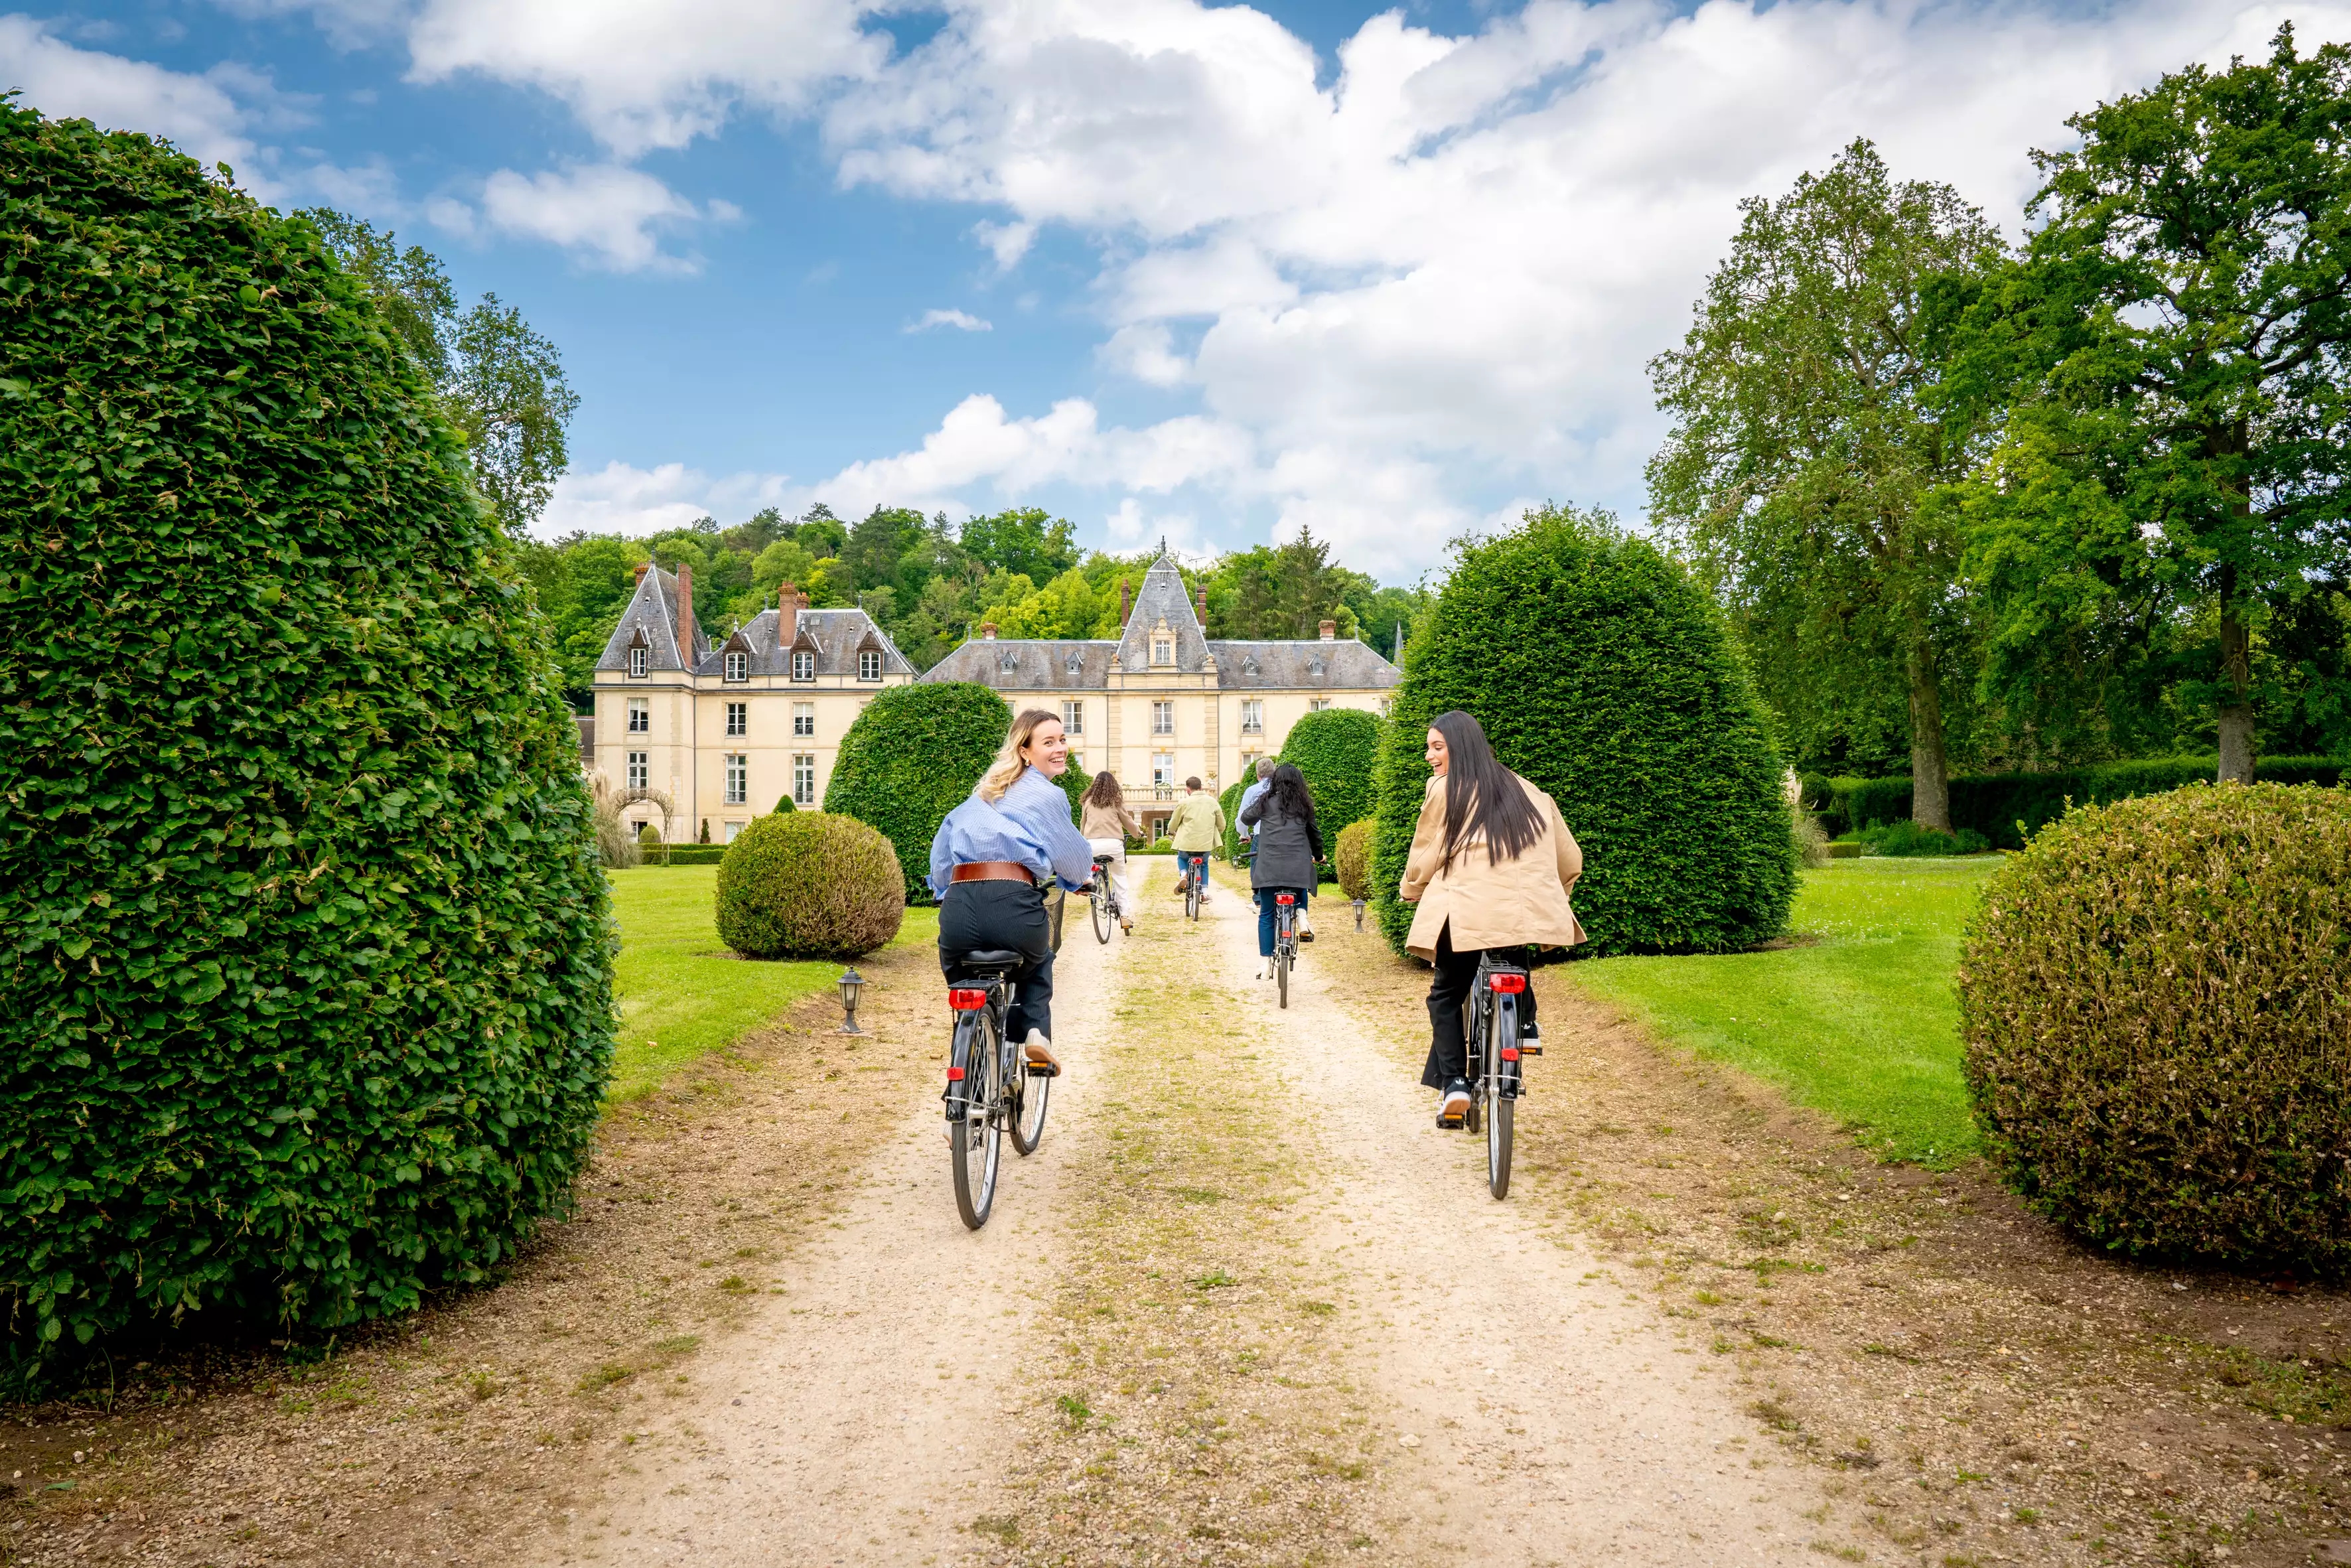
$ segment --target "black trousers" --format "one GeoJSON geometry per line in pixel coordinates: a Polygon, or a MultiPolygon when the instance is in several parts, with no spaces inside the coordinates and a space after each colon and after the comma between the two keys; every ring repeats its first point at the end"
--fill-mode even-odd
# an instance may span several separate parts
{"type": "MultiPolygon", "coordinates": [[[[1425,1086],[1440,1089],[1467,1074],[1465,1020],[1468,998],[1485,948],[1456,952],[1451,944],[1448,925],[1440,932],[1435,953],[1435,974],[1426,1001],[1432,1030],[1432,1046],[1422,1077],[1425,1086]]],[[[1534,950],[1525,946],[1491,949],[1498,957],[1532,968],[1538,957],[1534,950]]],[[[1518,1011],[1522,1030],[1535,1025],[1536,999],[1531,983],[1520,998],[1518,1011]]]]}
{"type": "Polygon", "coordinates": [[[1050,919],[1040,888],[1009,879],[951,883],[941,904],[938,942],[942,971],[951,980],[963,977],[962,956],[976,951],[1000,950],[1019,952],[1026,961],[1010,974],[1014,998],[1006,1016],[1005,1038],[1014,1043],[1024,1041],[1032,1030],[1050,1036],[1053,958],[1050,919]]]}

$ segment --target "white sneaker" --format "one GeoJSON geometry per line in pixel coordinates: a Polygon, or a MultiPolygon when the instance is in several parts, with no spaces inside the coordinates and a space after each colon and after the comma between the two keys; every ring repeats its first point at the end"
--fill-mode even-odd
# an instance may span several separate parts
{"type": "Polygon", "coordinates": [[[1466,1086],[1457,1086],[1447,1089],[1441,1095],[1438,1112],[1437,1124],[1440,1128],[1457,1128],[1462,1125],[1470,1102],[1470,1096],[1466,1086]]]}

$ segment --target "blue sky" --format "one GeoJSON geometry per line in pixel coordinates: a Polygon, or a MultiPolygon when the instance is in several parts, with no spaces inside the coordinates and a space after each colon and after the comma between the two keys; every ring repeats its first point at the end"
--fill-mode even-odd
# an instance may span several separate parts
{"type": "Polygon", "coordinates": [[[338,204],[437,251],[466,294],[495,290],[559,344],[581,400],[568,475],[542,528],[632,530],[820,499],[849,514],[885,500],[964,513],[1035,503],[1071,517],[1088,544],[1129,549],[1163,534],[1196,551],[1249,545],[1311,526],[1351,563],[1401,580],[1439,563],[1446,540],[1549,497],[1641,511],[1641,466],[1661,434],[1643,366],[1676,340],[1747,194],[1778,192],[1857,134],[1876,139],[1901,175],[1948,180],[2015,232],[2034,146],[2063,143],[2064,116],[2189,61],[2257,51],[2288,15],[2306,44],[2351,35],[2351,3],[1943,4],[1941,0],[1415,0],[1397,8],[1306,0],[1243,8],[1182,0],[998,0],[880,7],[856,0],[97,0],[0,16],[0,80],[45,110],[166,135],[281,205],[338,204]]]}

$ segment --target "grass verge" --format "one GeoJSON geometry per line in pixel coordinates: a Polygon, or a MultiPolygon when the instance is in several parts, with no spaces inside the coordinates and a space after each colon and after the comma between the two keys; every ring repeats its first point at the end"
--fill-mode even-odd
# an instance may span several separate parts
{"type": "Polygon", "coordinates": [[[1614,1004],[1660,1035],[1771,1082],[1796,1103],[1840,1119],[1880,1156],[1948,1169],[1975,1152],[1976,1139],[1961,1075],[1953,978],[1966,921],[1996,857],[1959,860],[1855,860],[1805,873],[1792,920],[1799,944],[1775,950],[1717,956],[1621,957],[1578,964],[1567,972],[1592,997],[1614,1004]]]}
{"type": "MultiPolygon", "coordinates": [[[[613,1103],[640,1099],[657,1089],[670,1074],[770,1021],[794,1000],[834,986],[842,967],[829,961],[792,962],[746,960],[722,946],[715,932],[716,865],[633,868],[609,873],[622,944],[615,970],[621,1017],[612,1081],[607,1094],[613,1103]]],[[[893,947],[936,943],[936,908],[910,908],[893,947]]]]}

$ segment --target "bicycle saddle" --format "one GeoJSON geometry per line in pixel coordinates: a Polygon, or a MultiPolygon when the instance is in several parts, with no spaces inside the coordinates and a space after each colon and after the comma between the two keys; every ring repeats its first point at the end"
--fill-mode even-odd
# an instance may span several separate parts
{"type": "Polygon", "coordinates": [[[1113,863],[1115,857],[1110,854],[1097,853],[1092,858],[1092,864],[1101,865],[1113,863]]]}
{"type": "Polygon", "coordinates": [[[981,950],[958,955],[957,967],[974,973],[1002,973],[1020,966],[1025,960],[1024,955],[1017,952],[999,950],[981,950]]]}

